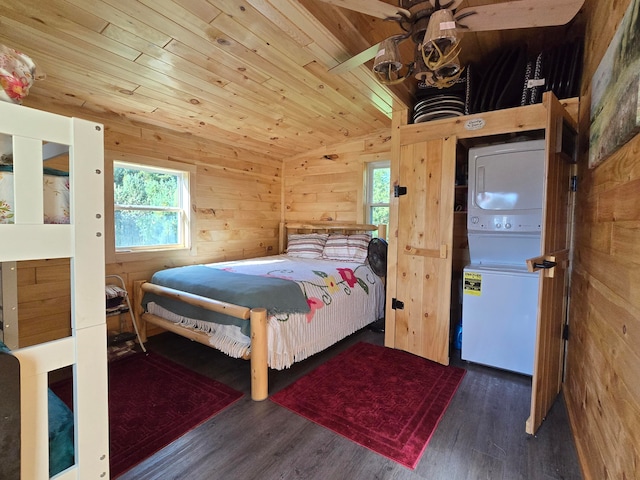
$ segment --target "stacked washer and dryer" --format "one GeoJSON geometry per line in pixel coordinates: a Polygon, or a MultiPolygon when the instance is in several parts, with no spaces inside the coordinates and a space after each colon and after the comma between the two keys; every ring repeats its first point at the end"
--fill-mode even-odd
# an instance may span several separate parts
{"type": "Polygon", "coordinates": [[[545,140],[523,140],[509,143],[478,147],[469,149],[468,215],[467,222],[470,263],[463,271],[462,334],[461,358],[468,361],[532,376],[536,341],[539,280],[539,274],[527,272],[526,260],[540,255],[545,171],[545,140]]]}

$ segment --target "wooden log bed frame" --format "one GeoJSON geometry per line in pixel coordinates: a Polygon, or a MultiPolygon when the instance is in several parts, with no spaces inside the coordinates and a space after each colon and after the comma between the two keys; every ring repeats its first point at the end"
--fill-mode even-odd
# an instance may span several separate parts
{"type": "MultiPolygon", "coordinates": [[[[146,324],[150,323],[177,334],[203,344],[211,348],[216,348],[209,343],[209,337],[207,333],[174,323],[143,310],[142,305],[142,298],[145,292],[149,292],[193,305],[211,311],[228,315],[250,322],[250,339],[251,343],[250,354],[242,357],[251,361],[251,396],[254,401],[260,401],[268,398],[268,357],[267,310],[263,308],[249,308],[153,284],[145,280],[134,282],[134,313],[142,339],[146,342],[146,324]]],[[[348,234],[378,231],[378,237],[386,238],[386,225],[357,224],[332,222],[317,222],[315,223],[281,223],[279,229],[279,253],[285,253],[288,234],[295,233],[339,233],[348,234]]]]}

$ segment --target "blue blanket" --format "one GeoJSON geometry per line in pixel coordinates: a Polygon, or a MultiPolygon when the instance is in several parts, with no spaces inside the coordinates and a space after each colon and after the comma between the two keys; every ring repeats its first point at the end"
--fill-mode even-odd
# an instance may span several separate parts
{"type": "MultiPolygon", "coordinates": [[[[310,308],[300,287],[294,281],[273,277],[248,275],[230,272],[200,265],[195,265],[164,270],[153,275],[151,283],[250,308],[266,307],[268,314],[285,313],[308,313],[310,308]]],[[[250,335],[250,326],[248,321],[213,312],[172,299],[145,292],[141,305],[146,309],[148,303],[153,302],[172,312],[189,318],[239,326],[245,335],[250,335]]]]}

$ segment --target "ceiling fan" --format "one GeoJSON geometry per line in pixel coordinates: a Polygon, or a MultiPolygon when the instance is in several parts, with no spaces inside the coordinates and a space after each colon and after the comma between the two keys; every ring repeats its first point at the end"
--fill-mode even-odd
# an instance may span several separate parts
{"type": "Polygon", "coordinates": [[[374,59],[373,70],[380,82],[389,85],[400,83],[412,75],[428,84],[443,88],[453,85],[463,71],[458,58],[461,37],[464,32],[475,32],[563,25],[569,22],[582,7],[584,0],[515,0],[458,9],[464,0],[400,0],[397,7],[379,0],[320,0],[330,4],[398,23],[403,33],[390,37],[331,69],[331,73],[343,73],[369,60],[374,59]],[[400,57],[398,44],[410,38],[414,45],[414,58],[405,64],[400,57]]]}

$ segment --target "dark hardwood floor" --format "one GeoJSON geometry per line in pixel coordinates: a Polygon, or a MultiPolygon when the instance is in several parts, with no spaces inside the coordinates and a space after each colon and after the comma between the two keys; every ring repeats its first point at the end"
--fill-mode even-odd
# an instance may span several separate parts
{"type": "MultiPolygon", "coordinates": [[[[121,480],[164,479],[214,479],[237,480],[306,479],[491,480],[542,480],[582,478],[563,400],[560,396],[536,436],[525,434],[525,422],[528,416],[531,387],[531,378],[466,363],[455,357],[451,363],[467,369],[467,373],[415,470],[411,470],[368,450],[269,401],[253,402],[249,395],[249,362],[232,359],[214,350],[170,333],[151,337],[147,345],[150,350],[246,393],[245,397],[121,476],[121,480]]],[[[339,352],[359,341],[383,344],[383,334],[365,329],[326,351],[283,371],[270,371],[270,393],[276,392],[339,352]]]]}

